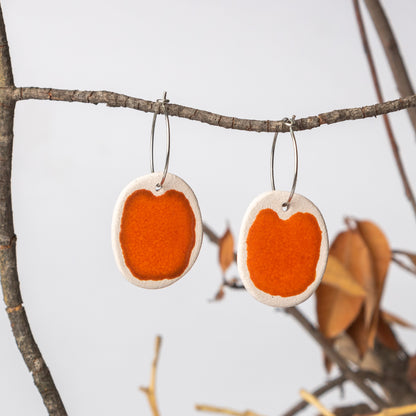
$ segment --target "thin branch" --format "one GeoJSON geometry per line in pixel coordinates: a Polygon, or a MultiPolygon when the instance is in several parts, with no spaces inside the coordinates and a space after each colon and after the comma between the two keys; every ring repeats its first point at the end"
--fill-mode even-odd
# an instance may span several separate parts
{"type": "Polygon", "coordinates": [[[259,414],[250,410],[247,410],[242,412],[227,408],[217,407],[216,406],[204,405],[197,404],[195,407],[196,410],[201,411],[208,412],[217,413],[235,416],[263,416],[259,414]]]}
{"type": "MultiPolygon", "coordinates": [[[[29,87],[18,88],[10,87],[0,89],[0,100],[8,99],[17,101],[33,99],[54,101],[77,102],[96,104],[106,104],[111,107],[122,107],[147,112],[162,112],[159,103],[112,92],[104,91],[84,91],[29,87]]],[[[361,107],[336,110],[309,117],[294,120],[293,129],[297,131],[312,129],[325,124],[332,124],[350,120],[363,119],[401,110],[416,106],[416,95],[413,95],[383,103],[361,107]]],[[[169,115],[193,120],[228,129],[262,132],[288,132],[288,126],[281,120],[274,121],[268,120],[256,120],[244,119],[228,116],[224,116],[210,112],[176,104],[166,104],[166,108],[169,115]]]]}
{"type": "MultiPolygon", "coordinates": [[[[11,197],[11,170],[12,162],[13,130],[15,99],[2,96],[0,100],[1,111],[0,116],[0,237],[0,271],[4,302],[15,340],[26,364],[33,377],[34,382],[50,415],[62,416],[67,414],[48,368],[33,337],[23,305],[19,284],[16,261],[16,238],[14,231],[11,197]]],[[[0,6],[0,88],[14,88],[13,76],[5,28],[1,8],[0,6]]]]}
{"type": "Polygon", "coordinates": [[[155,342],[155,349],[154,358],[152,364],[150,382],[148,387],[140,387],[140,389],[147,397],[153,416],[160,416],[157,404],[156,391],[156,379],[157,367],[160,353],[160,349],[162,340],[161,336],[157,336],[155,342]]]}
{"type": "MultiPolygon", "coordinates": [[[[414,91],[397,43],[387,17],[379,1],[380,0],[365,0],[365,3],[372,19],[377,32],[382,44],[396,83],[397,88],[401,97],[409,96],[414,94],[414,91]]],[[[416,108],[409,108],[408,113],[415,132],[416,132],[416,108]]]]}
{"type": "Polygon", "coordinates": [[[203,225],[203,231],[210,241],[217,245],[219,244],[220,238],[205,222],[203,225]]]}
{"type": "Polygon", "coordinates": [[[385,409],[384,408],[381,412],[371,415],[374,416],[397,416],[409,414],[414,413],[416,412],[416,404],[410,404],[412,405],[407,405],[396,407],[392,407],[385,409]]]}
{"type": "Polygon", "coordinates": [[[323,416],[336,416],[331,412],[312,394],[311,394],[304,390],[301,390],[300,393],[301,397],[310,404],[314,406],[323,416]]]}
{"type": "Polygon", "coordinates": [[[316,329],[300,311],[297,307],[285,308],[285,312],[289,314],[296,319],[307,332],[315,339],[325,352],[330,359],[337,364],[343,374],[350,380],[369,398],[380,408],[386,407],[386,402],[374,392],[370,386],[366,384],[363,378],[357,373],[351,370],[344,358],[335,350],[325,338],[318,329],[316,329]]]}
{"type": "MultiPolygon", "coordinates": [[[[345,375],[341,375],[329,381],[322,386],[318,388],[312,392],[313,396],[319,397],[330,391],[335,388],[343,384],[346,380],[345,375]]],[[[283,414],[282,416],[293,416],[308,406],[309,402],[302,400],[294,406],[283,414]]]]}
{"type": "Polygon", "coordinates": [[[416,275],[416,268],[414,267],[412,267],[406,264],[401,260],[395,256],[393,255],[391,259],[391,260],[402,268],[414,275],[416,275]]]}
{"type": "MultiPolygon", "coordinates": [[[[414,196],[401,159],[398,145],[396,140],[387,114],[383,114],[383,119],[393,153],[403,184],[406,196],[408,199],[413,209],[415,216],[416,214],[416,200],[414,196]]],[[[358,24],[362,42],[368,62],[377,96],[379,103],[384,102],[375,66],[365,29],[359,5],[359,0],[353,0],[354,7],[358,24]]]]}

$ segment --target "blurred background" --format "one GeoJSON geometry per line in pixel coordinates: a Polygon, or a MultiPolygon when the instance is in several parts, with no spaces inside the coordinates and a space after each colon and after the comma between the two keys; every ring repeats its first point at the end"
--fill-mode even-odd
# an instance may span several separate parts
{"type": "MultiPolygon", "coordinates": [[[[38,101],[19,102],[16,108],[12,190],[19,272],[23,297],[34,334],[70,415],[150,415],[146,398],[137,387],[148,384],[155,334],[163,336],[157,388],[161,414],[196,415],[195,402],[252,410],[269,415],[281,413],[298,400],[299,388],[313,389],[326,379],[321,350],[291,317],[257,302],[243,291],[228,291],[222,302],[210,302],[221,281],[217,247],[205,238],[197,263],[183,279],[162,291],[148,291],[129,284],[118,271],[111,251],[110,228],[113,208],[120,190],[134,178],[149,173],[149,138],[152,114],[100,105],[38,101]]],[[[165,90],[171,102],[236,117],[277,120],[294,114],[299,118],[336,109],[374,104],[376,100],[351,1],[192,1],[74,0],[70,2],[2,0],[3,9],[16,85],[71,89],[108,90],[150,100],[160,98],[165,90]]],[[[416,251],[415,217],[406,199],[381,118],[335,124],[297,133],[300,166],[297,191],[312,200],[323,213],[331,240],[342,229],[345,215],[374,221],[383,229],[393,247],[416,251]]],[[[204,221],[221,235],[229,222],[236,239],[242,217],[252,198],[269,189],[269,162],[272,134],[232,131],[171,117],[172,144],[170,170],[188,182],[198,198],[204,221]]],[[[43,415],[47,413],[15,344],[5,311],[0,314],[0,414],[13,415],[43,415]]],[[[411,78],[416,83],[415,25],[416,1],[382,1],[391,22],[411,78]]],[[[413,295],[416,291],[416,279],[392,265],[382,303],[386,309],[416,323],[413,295]]],[[[405,111],[390,115],[410,179],[416,189],[415,136],[405,111]]],[[[383,51],[366,10],[362,7],[386,100],[399,97],[383,51]]],[[[293,175],[290,136],[281,135],[277,151],[277,189],[289,190],[293,175]]],[[[160,117],[157,132],[157,165],[162,169],[164,158],[164,125],[160,117]]],[[[398,329],[400,338],[412,354],[416,349],[416,332],[398,329]]],[[[311,297],[300,308],[315,323],[315,297],[311,297]]],[[[324,398],[326,406],[342,402],[338,390],[324,398]]],[[[361,397],[359,392],[347,385],[346,398],[361,397]]],[[[237,275],[234,267],[226,276],[237,275]]]]}

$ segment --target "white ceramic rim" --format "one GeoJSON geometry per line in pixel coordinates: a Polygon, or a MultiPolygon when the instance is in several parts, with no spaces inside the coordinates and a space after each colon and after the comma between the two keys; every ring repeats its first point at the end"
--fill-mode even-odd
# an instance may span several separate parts
{"type": "Polygon", "coordinates": [[[174,283],[186,274],[190,269],[198,256],[201,247],[203,234],[202,225],[202,220],[198,202],[192,190],[186,182],[174,174],[168,173],[162,188],[156,192],[156,186],[161,180],[163,172],[156,172],[137,178],[132,181],[123,189],[118,198],[114,209],[112,221],[112,246],[117,265],[123,276],[131,283],[142,288],[155,289],[166,287],[174,283]],[[119,239],[121,219],[126,199],[130,194],[139,189],[144,189],[150,191],[156,196],[162,195],[169,190],[175,190],[183,193],[188,200],[195,216],[195,244],[190,256],[188,265],[184,272],[179,276],[173,279],[151,280],[141,280],[135,277],[126,266],[119,239]]]}
{"type": "Polygon", "coordinates": [[[326,226],[322,215],[317,207],[308,199],[298,194],[294,194],[288,210],[284,211],[282,206],[287,200],[289,196],[289,192],[285,191],[270,191],[262,194],[255,198],[249,206],[244,216],[241,227],[239,236],[237,260],[239,273],[246,290],[257,300],[267,305],[275,307],[289,307],[294,306],[308,299],[314,292],[320,283],[325,271],[328,255],[328,236],[326,226]],[[262,210],[267,208],[274,210],[282,220],[286,220],[298,212],[309,213],[315,216],[322,233],[320,253],[316,268],[316,275],[314,280],[303,293],[289,297],[273,296],[257,288],[251,280],[249,271],[247,265],[247,236],[250,228],[258,213],[262,210]]]}

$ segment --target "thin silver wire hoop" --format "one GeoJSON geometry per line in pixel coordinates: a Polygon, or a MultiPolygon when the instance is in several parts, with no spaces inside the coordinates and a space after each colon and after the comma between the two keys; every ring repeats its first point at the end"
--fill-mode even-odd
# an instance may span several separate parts
{"type": "MultiPolygon", "coordinates": [[[[169,101],[166,97],[168,92],[164,92],[162,99],[155,100],[160,104],[160,108],[164,111],[166,130],[166,155],[165,164],[161,180],[156,186],[156,191],[158,191],[162,188],[166,178],[168,171],[169,162],[170,158],[170,125],[166,105],[169,101]]],[[[155,110],[152,122],[151,134],[150,155],[151,153],[150,161],[150,165],[151,173],[154,173],[154,137],[156,121],[158,113],[156,108],[155,110]]]]}
{"type": "MultiPolygon", "coordinates": [[[[296,139],[292,127],[294,123],[295,117],[294,115],[291,119],[285,118],[283,120],[284,124],[289,127],[289,129],[292,140],[294,155],[294,176],[291,189],[288,200],[281,206],[286,210],[288,209],[291,201],[295,192],[297,182],[298,170],[298,152],[296,139]]],[[[275,151],[277,140],[278,132],[275,132],[272,145],[271,156],[271,182],[272,190],[274,191],[276,190],[275,185],[275,180],[274,176],[275,166],[274,162],[275,156],[275,151]]]]}

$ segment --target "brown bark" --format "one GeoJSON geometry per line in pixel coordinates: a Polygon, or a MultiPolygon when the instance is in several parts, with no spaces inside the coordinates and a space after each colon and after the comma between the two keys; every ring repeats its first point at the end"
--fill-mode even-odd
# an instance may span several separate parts
{"type": "MultiPolygon", "coordinates": [[[[414,91],[396,40],[388,19],[379,0],[365,0],[365,3],[372,19],[379,37],[383,46],[387,58],[395,80],[397,88],[401,97],[409,96],[414,94],[414,91]]],[[[409,108],[408,113],[413,127],[416,133],[416,108],[409,108]]]]}
{"type": "Polygon", "coordinates": [[[330,359],[337,364],[341,371],[347,379],[351,380],[369,399],[381,409],[387,406],[386,401],[377,395],[371,387],[366,383],[365,379],[360,374],[353,371],[343,357],[336,351],[319,330],[315,328],[301,312],[298,308],[294,307],[286,308],[285,312],[293,316],[300,324],[319,344],[330,359]]]}
{"type": "MultiPolygon", "coordinates": [[[[147,112],[161,112],[160,103],[106,91],[84,91],[29,87],[13,88],[0,88],[0,99],[10,99],[18,101],[31,99],[99,104],[106,104],[111,107],[122,107],[147,112]]],[[[376,116],[409,108],[416,107],[416,95],[407,97],[368,106],[336,110],[294,120],[293,130],[297,131],[313,129],[326,124],[332,124],[350,120],[357,120],[376,116]]],[[[283,120],[253,120],[221,115],[198,109],[170,103],[165,105],[169,115],[188,119],[224,128],[249,131],[264,132],[288,132],[289,128],[283,120]]]]}
{"type": "MultiPolygon", "coordinates": [[[[403,162],[400,155],[400,150],[387,114],[383,114],[383,119],[391,147],[393,155],[395,159],[404,188],[405,194],[411,205],[415,215],[416,215],[416,201],[405,170],[403,162]]],[[[357,20],[359,27],[362,42],[369,66],[378,101],[382,103],[384,100],[375,65],[372,55],[360,9],[358,0],[353,0],[357,20]]],[[[403,67],[405,72],[404,65],[403,67]]]]}
{"type": "MultiPolygon", "coordinates": [[[[327,382],[322,386],[313,391],[311,394],[317,398],[321,396],[337,387],[341,387],[346,380],[346,378],[343,374],[327,382]]],[[[308,401],[302,400],[301,401],[281,415],[284,416],[294,416],[309,405],[308,401]]]]}
{"type": "MultiPolygon", "coordinates": [[[[0,233],[0,264],[1,284],[3,292],[3,297],[6,309],[17,345],[40,393],[50,415],[66,415],[66,412],[48,369],[33,337],[23,305],[19,284],[16,261],[16,239],[14,232],[11,197],[11,180],[14,112],[15,106],[15,100],[10,97],[0,97],[0,233]]],[[[0,7],[0,88],[9,87],[14,87],[13,76],[2,12],[0,7]]]]}

